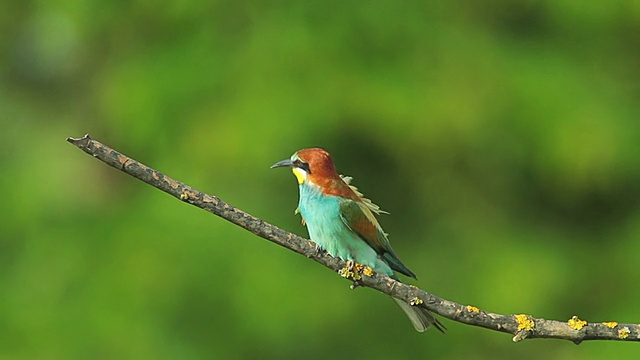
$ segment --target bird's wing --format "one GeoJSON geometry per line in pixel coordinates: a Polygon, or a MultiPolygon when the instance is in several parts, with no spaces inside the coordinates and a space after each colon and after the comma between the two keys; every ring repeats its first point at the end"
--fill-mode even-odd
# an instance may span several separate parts
{"type": "Polygon", "coordinates": [[[391,247],[388,239],[368,205],[361,201],[344,198],[340,201],[340,216],[343,222],[349,229],[353,231],[379,254],[380,257],[387,262],[392,269],[411,277],[416,277],[413,273],[401,263],[393,251],[391,247]]]}

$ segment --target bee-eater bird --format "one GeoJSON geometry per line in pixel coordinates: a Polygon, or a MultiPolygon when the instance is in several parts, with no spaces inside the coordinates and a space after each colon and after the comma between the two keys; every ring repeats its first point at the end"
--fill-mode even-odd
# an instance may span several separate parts
{"type": "MultiPolygon", "coordinates": [[[[303,224],[306,224],[311,240],[332,256],[371,267],[374,271],[399,280],[393,270],[413,278],[417,277],[398,258],[392,249],[386,234],[382,229],[374,214],[384,213],[379,207],[366,198],[354,187],[350,184],[351,178],[338,175],[330,154],[321,148],[311,148],[297,151],[290,158],[276,163],[270,168],[283,167],[291,167],[299,185],[299,203],[296,212],[301,213],[303,224]]],[[[445,328],[428,310],[410,305],[399,299],[393,298],[409,318],[417,331],[423,332],[432,325],[443,332],[445,328]]]]}

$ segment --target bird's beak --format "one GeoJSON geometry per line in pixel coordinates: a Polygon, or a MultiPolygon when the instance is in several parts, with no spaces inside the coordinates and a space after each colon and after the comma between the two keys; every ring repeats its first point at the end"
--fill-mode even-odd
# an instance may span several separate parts
{"type": "Polygon", "coordinates": [[[287,167],[291,167],[293,166],[293,162],[289,159],[285,159],[285,160],[280,161],[272,165],[270,168],[287,167]]]}

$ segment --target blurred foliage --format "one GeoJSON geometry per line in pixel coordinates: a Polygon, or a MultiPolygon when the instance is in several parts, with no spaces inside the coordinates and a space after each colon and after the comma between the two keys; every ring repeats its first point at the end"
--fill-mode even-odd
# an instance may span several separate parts
{"type": "Polygon", "coordinates": [[[612,342],[572,343],[535,340],[513,345],[509,336],[444,320],[450,332],[418,334],[391,301],[369,289],[348,290],[348,283],[326,269],[195,208],[189,207],[82,154],[63,139],[86,133],[159,170],[293,232],[307,235],[293,211],[298,200],[294,176],[268,167],[303,147],[322,146],[332,152],[339,170],[351,176],[364,193],[392,214],[381,219],[398,255],[419,277],[418,285],[445,298],[500,313],[526,313],[550,319],[569,319],[573,314],[590,321],[638,322],[640,240],[640,1],[572,1],[398,2],[204,1],[7,1],[0,4],[0,115],[3,120],[0,154],[3,196],[0,241],[0,359],[329,358],[344,356],[356,358],[531,359],[595,359],[637,355],[637,345],[612,342]]]}

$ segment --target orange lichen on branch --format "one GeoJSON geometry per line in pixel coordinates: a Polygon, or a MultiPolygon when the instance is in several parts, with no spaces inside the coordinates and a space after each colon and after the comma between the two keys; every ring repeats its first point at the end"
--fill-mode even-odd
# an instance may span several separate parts
{"type": "Polygon", "coordinates": [[[620,323],[613,321],[611,322],[603,322],[602,324],[609,328],[614,328],[620,323]]]}
{"type": "Polygon", "coordinates": [[[518,328],[517,329],[518,331],[522,330],[526,330],[528,331],[533,330],[534,326],[535,328],[535,323],[528,315],[524,314],[520,314],[518,315],[514,315],[515,319],[518,324],[518,328]]]}
{"type": "Polygon", "coordinates": [[[417,297],[411,298],[409,304],[413,306],[420,305],[418,304],[423,304],[424,302],[423,300],[417,297]]]}
{"type": "Polygon", "coordinates": [[[480,309],[474,306],[468,305],[467,304],[466,308],[468,312],[472,313],[476,313],[480,312],[480,309]]]}
{"type": "Polygon", "coordinates": [[[362,269],[362,274],[368,277],[372,277],[374,274],[374,270],[369,266],[364,266],[363,271],[362,269]]]}
{"type": "Polygon", "coordinates": [[[620,339],[624,339],[628,338],[630,333],[630,329],[626,326],[618,330],[618,336],[620,339]]]}
{"type": "Polygon", "coordinates": [[[362,265],[357,263],[353,261],[347,260],[346,263],[345,267],[339,270],[338,273],[343,277],[347,279],[351,279],[355,281],[361,280],[362,278],[360,275],[359,271],[362,270],[362,265]]]}
{"type": "Polygon", "coordinates": [[[587,321],[582,320],[578,318],[578,317],[574,315],[571,319],[568,320],[568,325],[573,329],[577,330],[581,330],[587,323],[587,321]]]}

